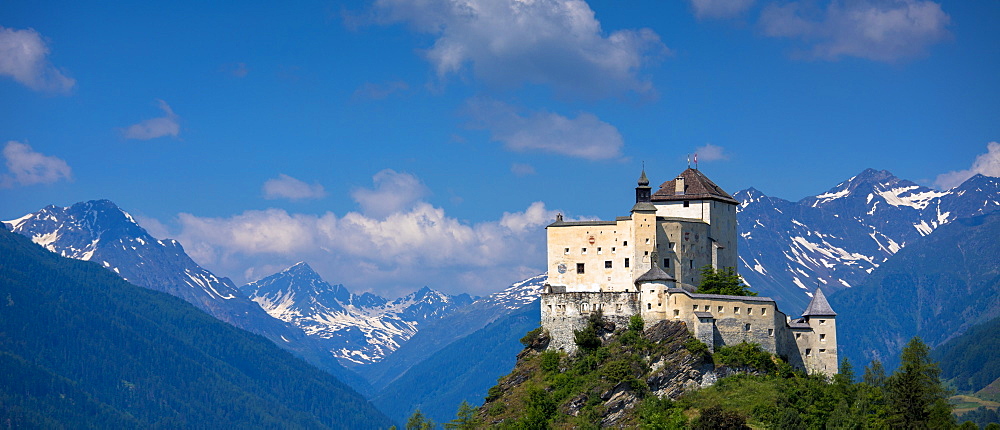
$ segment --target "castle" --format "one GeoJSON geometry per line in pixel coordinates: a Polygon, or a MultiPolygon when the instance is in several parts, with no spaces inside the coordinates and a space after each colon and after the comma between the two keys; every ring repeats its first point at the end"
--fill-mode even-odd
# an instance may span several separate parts
{"type": "Polygon", "coordinates": [[[691,332],[711,349],[743,342],[754,342],[800,369],[829,376],[837,373],[838,361],[835,313],[818,287],[801,318],[792,319],[780,311],[773,299],[766,297],[699,294],[694,292],[701,279],[701,268],[708,265],[717,270],[737,267],[737,201],[696,169],[688,168],[674,179],[663,183],[653,194],[644,170],[635,189],[635,202],[630,216],[618,217],[613,221],[565,221],[561,215],[547,227],[548,281],[541,296],[541,321],[552,337],[549,348],[571,352],[575,350],[574,331],[583,328],[590,313],[600,310],[606,319],[624,328],[632,315],[641,315],[647,326],[662,320],[673,319],[685,322],[691,332]]]}

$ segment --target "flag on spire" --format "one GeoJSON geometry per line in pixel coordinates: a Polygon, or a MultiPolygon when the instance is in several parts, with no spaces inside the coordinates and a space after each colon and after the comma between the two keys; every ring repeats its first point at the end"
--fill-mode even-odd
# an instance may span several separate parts
{"type": "Polygon", "coordinates": [[[695,169],[697,170],[698,168],[698,164],[697,153],[695,153],[694,156],[695,169]]]}

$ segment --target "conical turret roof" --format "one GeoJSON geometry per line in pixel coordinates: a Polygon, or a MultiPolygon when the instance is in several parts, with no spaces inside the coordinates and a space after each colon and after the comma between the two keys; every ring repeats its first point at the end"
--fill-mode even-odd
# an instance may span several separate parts
{"type": "Polygon", "coordinates": [[[808,306],[802,315],[803,317],[814,316],[835,316],[837,315],[830,306],[821,289],[817,288],[808,306]]]}
{"type": "Polygon", "coordinates": [[[668,281],[676,282],[676,279],[672,276],[660,269],[658,265],[654,263],[651,268],[647,272],[640,276],[635,280],[635,284],[640,284],[645,282],[668,281]]]}

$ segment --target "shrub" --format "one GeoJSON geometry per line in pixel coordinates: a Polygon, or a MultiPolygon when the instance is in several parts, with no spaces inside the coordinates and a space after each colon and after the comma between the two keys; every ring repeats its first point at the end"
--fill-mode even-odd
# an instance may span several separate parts
{"type": "Polygon", "coordinates": [[[775,372],[776,366],[772,358],[771,354],[761,348],[759,344],[745,342],[731,346],[724,346],[719,348],[714,356],[715,361],[721,365],[740,368],[749,368],[764,372],[775,372]]]}
{"type": "Polygon", "coordinates": [[[539,327],[535,329],[528,332],[525,336],[520,339],[521,344],[526,348],[531,346],[538,338],[541,334],[543,329],[539,327]]]}
{"type": "Polygon", "coordinates": [[[544,351],[541,356],[541,369],[545,372],[550,372],[557,371],[559,368],[561,358],[559,353],[554,351],[544,351]]]}
{"type": "Polygon", "coordinates": [[[709,350],[707,345],[699,340],[692,337],[685,341],[684,346],[687,350],[693,354],[697,355],[702,354],[708,354],[709,350]]]}
{"type": "Polygon", "coordinates": [[[631,316],[628,328],[630,331],[637,332],[641,333],[644,329],[644,321],[640,314],[636,314],[631,316]]]}

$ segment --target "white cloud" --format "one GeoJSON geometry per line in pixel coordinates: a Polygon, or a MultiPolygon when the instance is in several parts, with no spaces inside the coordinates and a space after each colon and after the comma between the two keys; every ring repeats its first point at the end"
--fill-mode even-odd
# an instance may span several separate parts
{"type": "Polygon", "coordinates": [[[379,100],[384,99],[395,93],[405,91],[409,89],[409,85],[405,82],[401,81],[392,81],[379,84],[366,82],[354,92],[353,99],[362,99],[379,100]]]}
{"type": "Polygon", "coordinates": [[[283,198],[291,200],[316,199],[327,196],[323,186],[317,183],[311,185],[290,176],[283,174],[279,174],[278,178],[273,178],[266,181],[263,186],[262,190],[266,199],[274,199],[283,198]]]}
{"type": "Polygon", "coordinates": [[[623,138],[616,128],[589,113],[581,113],[574,118],[570,118],[550,112],[536,112],[523,116],[515,107],[498,101],[485,99],[472,99],[467,105],[467,111],[473,119],[471,126],[489,130],[493,141],[502,142],[507,149],[520,152],[536,151],[553,153],[592,160],[598,160],[622,157],[623,138]]]}
{"type": "Polygon", "coordinates": [[[417,202],[410,208],[378,219],[354,211],[341,216],[330,213],[319,215],[292,214],[280,209],[248,211],[227,218],[205,218],[185,213],[179,215],[180,232],[179,239],[195,260],[220,273],[241,274],[244,282],[275,273],[275,261],[307,261],[321,273],[334,274],[328,281],[347,284],[353,291],[374,290],[383,295],[401,295],[425,285],[452,291],[469,291],[480,294],[494,291],[517,279],[544,271],[545,259],[544,226],[554,220],[556,212],[548,210],[542,202],[533,203],[524,212],[504,213],[499,220],[472,224],[447,216],[444,211],[425,202],[417,202]]]}
{"type": "Polygon", "coordinates": [[[528,164],[518,163],[513,163],[511,166],[511,171],[515,176],[522,177],[536,174],[537,173],[534,167],[528,164]]]}
{"type": "Polygon", "coordinates": [[[121,131],[123,136],[127,139],[147,140],[165,136],[177,137],[180,131],[179,122],[179,118],[165,101],[157,99],[157,103],[164,112],[165,116],[145,120],[137,124],[132,125],[121,131]]]}
{"type": "Polygon", "coordinates": [[[983,154],[978,155],[969,169],[949,172],[940,175],[936,178],[935,183],[940,189],[949,189],[957,186],[976,174],[981,174],[987,176],[1000,177],[1000,143],[996,142],[990,142],[987,146],[987,152],[983,154]]]}
{"type": "Polygon", "coordinates": [[[8,172],[0,177],[0,188],[9,188],[20,185],[24,186],[28,185],[53,183],[61,179],[72,180],[72,170],[65,161],[53,156],[48,156],[35,151],[27,144],[14,141],[8,141],[2,152],[8,172]]]}
{"type": "Polygon", "coordinates": [[[652,84],[639,76],[640,70],[656,58],[668,51],[654,31],[648,29],[620,30],[606,34],[586,1],[580,0],[375,0],[375,12],[381,23],[408,23],[418,31],[433,35],[436,41],[424,53],[441,78],[470,69],[473,75],[492,85],[517,86],[525,83],[551,85],[564,95],[600,97],[619,95],[630,92],[646,95],[653,95],[652,84]]]}
{"type": "Polygon", "coordinates": [[[66,76],[63,72],[50,63],[47,57],[50,51],[40,34],[33,29],[17,30],[0,26],[0,75],[6,75],[34,90],[62,93],[68,93],[75,84],[75,80],[66,76]]]}
{"type": "Polygon", "coordinates": [[[707,162],[725,160],[730,157],[724,152],[724,148],[710,143],[707,143],[700,147],[696,148],[695,153],[697,154],[699,162],[707,162]]]}
{"type": "Polygon", "coordinates": [[[690,0],[690,2],[695,14],[699,19],[706,18],[731,18],[739,15],[748,9],[754,2],[754,0],[690,0]]]}
{"type": "Polygon", "coordinates": [[[811,55],[817,58],[833,60],[846,56],[858,57],[877,61],[892,62],[922,56],[928,46],[946,39],[951,35],[946,28],[951,19],[936,2],[923,0],[862,0],[846,1],[834,0],[829,3],[825,10],[815,10],[810,7],[811,3],[793,2],[782,5],[771,4],[762,12],[760,21],[765,34],[775,37],[799,38],[811,44],[811,55]]]}
{"type": "Polygon", "coordinates": [[[374,188],[357,188],[351,192],[351,196],[361,207],[364,213],[371,216],[380,217],[401,211],[410,209],[417,202],[429,194],[429,190],[424,186],[420,180],[411,174],[398,172],[391,169],[384,169],[373,176],[374,188]]]}

